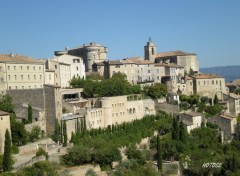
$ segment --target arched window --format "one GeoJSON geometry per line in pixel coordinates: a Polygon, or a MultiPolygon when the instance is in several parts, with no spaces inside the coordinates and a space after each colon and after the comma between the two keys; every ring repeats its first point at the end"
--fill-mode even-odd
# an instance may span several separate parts
{"type": "Polygon", "coordinates": [[[152,48],[152,55],[154,55],[154,48],[152,48]]]}

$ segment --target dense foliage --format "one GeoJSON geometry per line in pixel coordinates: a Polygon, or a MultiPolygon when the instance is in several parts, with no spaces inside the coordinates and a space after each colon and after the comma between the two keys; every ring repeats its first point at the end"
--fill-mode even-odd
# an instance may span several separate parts
{"type": "Polygon", "coordinates": [[[107,80],[103,80],[99,81],[100,80],[86,79],[86,80],[79,78],[74,77],[70,82],[71,87],[76,88],[84,88],[83,94],[87,97],[97,97],[112,96],[116,96],[132,94],[137,94],[141,93],[141,89],[139,85],[131,85],[126,79],[126,75],[122,73],[116,73],[111,78],[107,80]]]}
{"type": "MultiPolygon", "coordinates": [[[[68,165],[77,165],[85,163],[92,163],[92,162],[100,164],[101,167],[106,167],[110,165],[112,161],[120,160],[121,158],[118,148],[125,146],[130,146],[140,142],[142,138],[154,135],[153,134],[154,130],[158,130],[159,126],[159,121],[163,120],[167,118],[167,114],[163,114],[156,116],[146,116],[142,119],[138,120],[134,120],[133,122],[129,123],[124,123],[120,125],[114,125],[105,129],[94,129],[87,131],[83,134],[77,134],[72,138],[72,142],[75,144],[63,158],[64,163],[68,165]]],[[[164,125],[164,127],[168,125],[164,125]]]]}
{"type": "Polygon", "coordinates": [[[14,113],[14,106],[12,102],[12,98],[11,96],[7,94],[8,95],[1,95],[0,98],[0,110],[11,113],[14,113]]]}
{"type": "Polygon", "coordinates": [[[166,96],[167,94],[167,87],[165,84],[157,83],[153,84],[155,85],[149,86],[145,86],[144,89],[144,94],[154,99],[158,98],[162,98],[166,96]]]}

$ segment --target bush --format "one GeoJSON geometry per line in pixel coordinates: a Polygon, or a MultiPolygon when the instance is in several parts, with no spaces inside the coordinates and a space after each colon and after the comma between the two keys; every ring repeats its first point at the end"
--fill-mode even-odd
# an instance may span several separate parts
{"type": "Polygon", "coordinates": [[[36,153],[36,157],[45,156],[47,158],[48,158],[48,154],[43,148],[39,148],[37,152],[36,153]]]}

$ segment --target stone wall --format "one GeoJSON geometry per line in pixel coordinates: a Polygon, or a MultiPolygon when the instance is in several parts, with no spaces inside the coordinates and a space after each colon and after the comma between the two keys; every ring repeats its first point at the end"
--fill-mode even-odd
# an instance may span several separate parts
{"type": "Polygon", "coordinates": [[[170,114],[171,113],[178,114],[179,113],[179,109],[178,105],[169,104],[165,103],[156,103],[156,111],[160,111],[158,110],[163,111],[164,111],[170,114]]]}

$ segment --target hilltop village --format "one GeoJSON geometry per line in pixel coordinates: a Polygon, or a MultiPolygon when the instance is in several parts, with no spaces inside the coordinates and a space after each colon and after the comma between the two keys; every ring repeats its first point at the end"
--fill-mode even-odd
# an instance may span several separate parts
{"type": "MultiPolygon", "coordinates": [[[[19,154],[30,152],[35,152],[42,148],[46,151],[51,151],[51,147],[57,147],[59,153],[61,148],[72,146],[72,141],[77,138],[78,133],[96,133],[102,130],[116,130],[117,126],[143,120],[147,117],[154,117],[162,114],[176,119],[177,123],[181,123],[189,134],[197,128],[210,127],[215,128],[222,144],[230,143],[236,135],[237,120],[240,112],[240,82],[236,80],[230,83],[226,83],[224,77],[219,75],[200,73],[197,54],[183,51],[157,52],[157,46],[149,39],[144,48],[144,56],[109,60],[107,58],[108,48],[93,42],[77,48],[54,51],[55,57],[48,59],[35,59],[13,53],[9,54],[0,54],[0,155],[4,153],[6,130],[13,137],[16,133],[17,128],[11,128],[12,123],[21,123],[32,138],[31,142],[19,141],[12,141],[12,144],[17,145],[19,154]],[[40,136],[32,135],[37,131],[40,136]],[[48,137],[52,137],[53,141],[48,137]]],[[[15,171],[26,165],[21,163],[22,165],[14,166],[15,171]]],[[[160,136],[166,133],[166,131],[161,131],[160,136]]]]}

